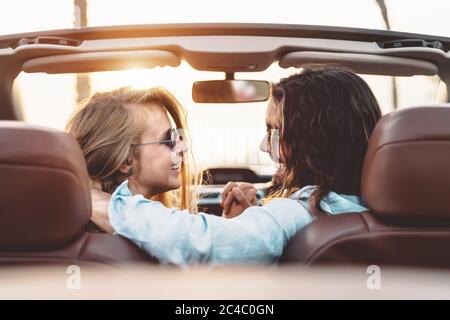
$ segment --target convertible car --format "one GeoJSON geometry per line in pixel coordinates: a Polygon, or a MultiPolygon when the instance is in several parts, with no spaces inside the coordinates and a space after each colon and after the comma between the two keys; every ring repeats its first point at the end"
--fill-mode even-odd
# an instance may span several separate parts
{"type": "MultiPolygon", "coordinates": [[[[295,290],[295,285],[305,280],[309,287],[342,273],[339,283],[349,297],[363,294],[364,281],[356,291],[343,279],[353,279],[348,270],[357,270],[365,275],[369,265],[408,270],[389,275],[397,281],[387,297],[398,297],[396,288],[410,282],[411,277],[429,279],[416,288],[436,290],[434,296],[443,297],[449,292],[438,276],[430,278],[433,271],[439,269],[443,278],[448,277],[450,269],[450,109],[448,104],[450,83],[450,38],[421,34],[337,27],[271,24],[203,24],[199,23],[81,28],[0,36],[0,233],[0,278],[8,276],[0,285],[15,288],[13,296],[18,297],[19,288],[27,290],[21,279],[37,267],[46,268],[40,274],[57,288],[53,272],[61,266],[75,265],[97,268],[112,273],[135,264],[139,278],[157,279],[168,289],[159,297],[169,297],[178,282],[188,295],[188,286],[197,280],[204,284],[213,278],[225,287],[248,281],[259,284],[232,297],[286,298],[321,297],[317,290],[309,295],[295,290]],[[253,121],[264,114],[269,85],[280,74],[290,74],[311,63],[339,64],[350,68],[367,79],[376,94],[387,91],[392,99],[379,99],[384,115],[371,138],[365,161],[362,182],[362,195],[371,210],[362,214],[349,213],[319,219],[298,232],[288,245],[275,270],[270,270],[272,281],[262,280],[247,270],[223,270],[207,277],[196,269],[190,274],[164,269],[128,240],[118,236],[87,231],[91,210],[89,180],[81,151],[75,140],[62,131],[27,122],[27,109],[17,97],[21,87],[17,79],[36,73],[57,79],[62,74],[101,76],[130,69],[168,70],[182,79],[186,73],[199,76],[181,95],[189,93],[193,132],[196,117],[203,113],[210,117],[209,122],[221,129],[220,119],[212,117],[219,104],[235,119],[234,127],[253,121]],[[258,117],[247,111],[257,109],[258,117]],[[217,89],[221,94],[207,95],[217,89]],[[226,94],[225,85],[233,90],[226,94]],[[396,91],[390,94],[391,83],[396,91]],[[423,96],[432,97],[424,102],[423,96]],[[324,278],[319,271],[330,276],[324,278]]],[[[271,179],[271,171],[260,169],[269,163],[257,159],[255,168],[251,163],[213,163],[209,165],[210,183],[200,188],[200,207],[210,214],[220,214],[219,192],[225,181],[246,181],[257,184],[259,200],[266,195],[271,179]]],[[[89,294],[95,297],[119,297],[107,290],[97,296],[108,277],[101,271],[89,294]]],[[[230,297],[225,290],[215,296],[212,288],[206,287],[202,297],[230,297]]],[[[52,101],[51,88],[47,88],[45,100],[52,101]]],[[[130,283],[130,288],[139,284],[137,275],[130,283]]],[[[133,291],[137,297],[148,297],[140,291],[133,291]]],[[[420,292],[403,290],[405,296],[420,292]]],[[[30,297],[38,296],[39,292],[30,290],[30,297]]],[[[158,297],[155,290],[150,296],[158,297]]]]}

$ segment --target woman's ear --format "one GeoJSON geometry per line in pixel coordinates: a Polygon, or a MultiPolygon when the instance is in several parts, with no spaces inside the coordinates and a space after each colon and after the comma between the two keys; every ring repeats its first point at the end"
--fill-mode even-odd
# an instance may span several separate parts
{"type": "Polygon", "coordinates": [[[119,169],[120,172],[126,175],[127,174],[128,174],[131,169],[131,165],[123,164],[122,164],[119,169]]]}
{"type": "Polygon", "coordinates": [[[132,169],[132,162],[131,158],[129,158],[119,167],[119,171],[124,174],[127,175],[129,175],[132,169]]]}

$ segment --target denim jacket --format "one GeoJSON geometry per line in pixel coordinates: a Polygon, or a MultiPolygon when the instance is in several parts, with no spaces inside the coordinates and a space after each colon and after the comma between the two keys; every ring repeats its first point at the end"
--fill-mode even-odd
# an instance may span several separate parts
{"type": "MultiPolygon", "coordinates": [[[[308,211],[307,200],[314,187],[310,186],[303,188],[288,198],[277,198],[262,206],[255,206],[247,208],[242,214],[232,219],[228,219],[204,213],[191,214],[185,210],[165,207],[162,203],[144,198],[142,195],[133,195],[128,187],[128,181],[124,181],[113,193],[109,206],[109,216],[110,222],[118,235],[128,238],[149,254],[157,258],[162,263],[184,266],[207,263],[212,265],[274,263],[280,257],[287,242],[303,227],[313,221],[313,217],[308,211]]],[[[332,192],[320,202],[322,208],[333,214],[338,214],[344,212],[358,212],[367,210],[357,196],[340,195],[332,192]]]]}

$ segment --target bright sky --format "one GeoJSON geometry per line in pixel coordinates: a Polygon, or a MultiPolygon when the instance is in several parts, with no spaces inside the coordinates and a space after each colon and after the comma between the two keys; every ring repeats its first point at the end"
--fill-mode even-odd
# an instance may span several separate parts
{"type": "MultiPolygon", "coordinates": [[[[375,0],[316,0],[312,1],[296,0],[279,0],[275,1],[257,0],[230,0],[226,1],[190,0],[152,1],[142,0],[112,1],[108,0],[89,0],[88,5],[88,26],[182,22],[255,22],[327,25],[383,29],[383,22],[375,0]]],[[[269,163],[269,158],[257,151],[258,143],[264,132],[264,121],[265,103],[222,105],[201,105],[193,103],[191,97],[191,85],[195,80],[224,78],[222,74],[195,71],[184,62],[179,68],[172,68],[98,73],[92,75],[92,91],[108,90],[122,86],[145,87],[161,85],[174,92],[188,111],[197,159],[204,163],[213,164],[269,163]]],[[[75,106],[75,77],[71,75],[22,74],[16,82],[22,93],[21,97],[27,121],[61,129],[75,106]]],[[[53,29],[72,28],[74,21],[73,0],[19,0],[9,1],[3,0],[0,6],[0,34],[53,29]]],[[[450,36],[450,26],[448,22],[449,0],[412,1],[408,0],[386,0],[392,28],[396,30],[450,36]]],[[[400,101],[402,106],[433,102],[438,90],[437,82],[424,77],[402,78],[399,82],[400,101]]],[[[390,81],[387,77],[364,77],[369,82],[385,112],[391,110],[390,81]]],[[[292,69],[285,70],[275,65],[262,73],[236,76],[275,81],[296,71],[292,69]]]]}
{"type": "MultiPolygon", "coordinates": [[[[117,1],[103,0],[88,0],[89,20],[89,26],[152,23],[181,22],[253,22],[306,24],[374,28],[383,29],[383,22],[376,4],[375,0],[279,0],[275,1],[261,0],[235,0],[221,1],[199,0],[181,0],[159,1],[137,0],[117,1]]],[[[0,16],[0,34],[14,33],[41,30],[68,28],[73,26],[73,0],[4,0],[1,5],[0,16]]],[[[424,1],[402,0],[386,0],[393,31],[394,30],[450,36],[450,24],[448,24],[448,15],[450,4],[448,0],[430,0],[424,1]]]]}

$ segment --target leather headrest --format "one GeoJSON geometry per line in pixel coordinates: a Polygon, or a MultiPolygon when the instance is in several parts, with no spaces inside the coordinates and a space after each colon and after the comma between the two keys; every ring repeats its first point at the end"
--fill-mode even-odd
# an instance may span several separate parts
{"type": "Polygon", "coordinates": [[[29,125],[15,121],[0,121],[0,250],[30,250],[62,246],[81,235],[90,219],[91,210],[89,178],[83,156],[77,141],[71,136],[63,132],[29,125]]]}
{"type": "Polygon", "coordinates": [[[416,107],[390,113],[382,118],[376,126],[371,137],[365,160],[362,178],[362,195],[365,202],[379,218],[405,224],[431,226],[442,226],[450,224],[450,104],[441,106],[427,107],[416,107]]]}

